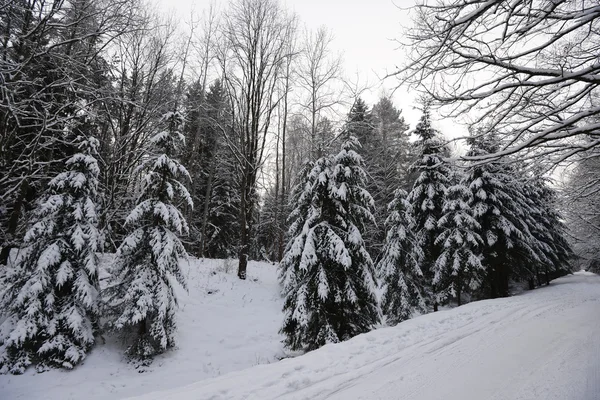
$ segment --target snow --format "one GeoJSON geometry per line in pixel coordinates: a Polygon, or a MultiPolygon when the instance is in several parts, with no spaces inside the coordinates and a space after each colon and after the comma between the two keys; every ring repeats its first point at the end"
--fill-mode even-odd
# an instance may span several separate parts
{"type": "Polygon", "coordinates": [[[358,336],[344,343],[329,345],[298,358],[284,360],[276,364],[258,366],[177,389],[140,396],[135,400],[260,399],[386,399],[535,400],[597,400],[600,396],[600,357],[600,317],[600,277],[584,273],[555,280],[551,286],[510,298],[476,302],[450,310],[422,316],[404,322],[395,327],[382,329],[358,336]]]}
{"type": "Polygon", "coordinates": [[[189,296],[183,295],[179,314],[178,349],[158,358],[144,373],[138,373],[132,365],[123,363],[114,343],[98,346],[81,366],[70,372],[54,371],[37,374],[30,370],[23,376],[0,375],[0,399],[118,399],[131,397],[136,400],[336,399],[477,400],[598,400],[600,395],[600,277],[583,271],[554,281],[550,285],[509,298],[475,302],[456,308],[413,318],[394,327],[382,328],[338,344],[331,344],[302,356],[274,363],[283,353],[278,332],[283,317],[275,266],[265,263],[249,263],[249,280],[241,281],[235,275],[235,262],[231,260],[228,274],[223,260],[193,260],[188,268],[189,296]]]}
{"type": "MultiPolygon", "coordinates": [[[[277,280],[276,266],[269,263],[249,262],[247,281],[241,281],[237,276],[237,260],[201,260],[190,258],[190,263],[183,262],[183,270],[186,275],[189,293],[177,289],[180,305],[177,315],[178,332],[176,338],[177,348],[159,357],[148,367],[137,369],[123,358],[125,347],[110,337],[106,337],[106,344],[99,344],[80,366],[71,371],[52,370],[37,374],[33,368],[28,369],[24,375],[0,375],[0,400],[80,400],[118,399],[159,390],[174,388],[259,364],[275,362],[284,356],[282,337],[278,333],[283,317],[281,310],[283,305],[277,280]]],[[[102,256],[105,263],[113,257],[102,256]]]]}

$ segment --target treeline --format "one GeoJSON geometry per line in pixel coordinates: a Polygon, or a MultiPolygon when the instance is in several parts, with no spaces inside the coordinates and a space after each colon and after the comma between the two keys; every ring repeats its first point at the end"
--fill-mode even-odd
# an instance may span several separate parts
{"type": "MultiPolygon", "coordinates": [[[[336,343],[372,329],[379,321],[379,306],[388,323],[395,324],[411,317],[415,311],[422,313],[438,310],[439,306],[481,299],[510,296],[512,283],[525,282],[532,289],[568,272],[573,255],[562,218],[556,211],[556,194],[547,181],[534,173],[526,172],[523,163],[513,159],[497,163],[451,163],[448,149],[440,133],[431,126],[429,107],[425,105],[423,115],[414,132],[417,139],[413,146],[416,157],[410,168],[408,192],[403,189],[402,179],[390,182],[390,192],[369,191],[369,172],[380,168],[369,163],[369,148],[362,149],[356,139],[364,132],[361,124],[355,125],[356,109],[362,109],[359,102],[351,114],[343,134],[344,140],[339,154],[324,156],[306,165],[293,197],[296,207],[291,215],[290,238],[279,271],[285,302],[285,320],[281,331],[286,337],[286,345],[293,350],[311,350],[329,343],[336,343]],[[380,212],[385,216],[386,238],[381,240],[384,248],[369,246],[370,240],[380,233],[368,229],[381,221],[380,212]],[[383,202],[375,199],[388,195],[392,197],[387,210],[378,212],[383,202]],[[380,288],[382,294],[380,305],[376,295],[380,288]]],[[[496,136],[473,131],[468,141],[470,156],[492,154],[502,146],[496,136]]],[[[394,168],[402,168],[402,163],[396,163],[394,168]]]]}

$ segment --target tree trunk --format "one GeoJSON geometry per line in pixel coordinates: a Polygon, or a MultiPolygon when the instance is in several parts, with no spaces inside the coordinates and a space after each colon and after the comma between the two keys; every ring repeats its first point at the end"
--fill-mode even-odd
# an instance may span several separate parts
{"type": "Polygon", "coordinates": [[[250,244],[250,221],[252,206],[252,185],[251,178],[248,173],[248,171],[244,171],[244,174],[242,184],[240,208],[240,247],[239,254],[238,277],[243,280],[246,280],[246,275],[250,244]]]}
{"type": "Polygon", "coordinates": [[[20,189],[19,194],[14,203],[12,212],[7,224],[6,237],[6,243],[3,243],[2,251],[0,253],[0,265],[7,265],[11,250],[15,247],[14,238],[17,231],[19,219],[25,202],[30,192],[30,188],[27,178],[22,183],[20,189]]]}
{"type": "Polygon", "coordinates": [[[457,306],[461,306],[462,305],[461,296],[461,286],[462,284],[461,279],[461,275],[459,271],[457,278],[457,285],[456,289],[457,299],[457,306]]]}
{"type": "Polygon", "coordinates": [[[214,156],[211,156],[210,165],[210,170],[205,193],[205,197],[201,228],[200,257],[205,257],[206,241],[206,233],[209,210],[210,201],[212,193],[212,183],[214,178],[214,174],[216,169],[214,158],[214,156]]]}

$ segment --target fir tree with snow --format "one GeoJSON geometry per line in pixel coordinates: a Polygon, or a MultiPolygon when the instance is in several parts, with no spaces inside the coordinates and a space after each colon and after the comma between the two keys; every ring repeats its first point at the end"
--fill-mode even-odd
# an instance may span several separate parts
{"type": "Polygon", "coordinates": [[[95,157],[98,142],[94,137],[77,136],[71,146],[74,154],[64,162],[66,170],[60,173],[49,182],[47,193],[38,204],[33,216],[33,221],[24,238],[23,243],[15,262],[8,270],[1,284],[4,289],[0,296],[0,306],[6,318],[0,327],[0,373],[22,373],[30,364],[36,364],[39,370],[54,367],[71,369],[83,361],[94,344],[98,323],[98,272],[96,252],[99,245],[96,202],[99,168],[95,157]]]}
{"type": "MultiPolygon", "coordinates": [[[[285,251],[286,254],[294,244],[294,239],[301,234],[307,219],[313,197],[314,175],[312,175],[312,170],[316,164],[313,161],[307,160],[303,165],[298,175],[297,183],[294,186],[290,194],[290,206],[294,206],[287,219],[289,224],[287,235],[288,241],[285,251]]],[[[296,284],[296,278],[295,269],[291,268],[294,264],[281,262],[278,269],[278,276],[283,295],[286,295],[296,284]]]]}
{"type": "Polygon", "coordinates": [[[180,179],[190,179],[187,170],[174,158],[184,138],[179,130],[182,122],[181,114],[175,112],[166,114],[162,119],[166,129],[151,138],[149,153],[137,170],[142,173],[140,194],[137,204],[125,220],[129,233],[117,251],[110,281],[106,291],[106,299],[111,329],[121,333],[130,343],[126,353],[133,358],[145,360],[174,346],[176,327],[175,317],[177,302],[174,285],[178,283],[185,288],[185,281],[180,263],[187,255],[179,236],[188,232],[188,226],[178,206],[182,200],[192,207],[192,199],[180,179]]]}
{"type": "Polygon", "coordinates": [[[286,296],[284,306],[285,317],[281,332],[286,336],[285,345],[292,350],[312,350],[329,343],[341,342],[361,333],[369,331],[378,319],[375,278],[373,263],[365,248],[362,234],[365,224],[372,222],[372,198],[364,188],[365,175],[362,158],[355,150],[359,145],[356,139],[348,138],[343,144],[340,153],[333,158],[323,157],[317,160],[309,176],[305,191],[311,200],[304,223],[296,236],[292,238],[281,263],[281,270],[288,271],[283,283],[286,296]]]}
{"type": "Polygon", "coordinates": [[[425,313],[426,305],[423,284],[423,274],[419,266],[423,256],[420,245],[416,241],[414,233],[414,220],[411,206],[406,199],[408,193],[401,189],[397,189],[394,198],[388,208],[390,213],[385,223],[388,229],[385,244],[381,258],[377,265],[377,273],[382,285],[381,304],[382,311],[388,324],[393,325],[410,318],[414,309],[425,313]]]}
{"type": "Polygon", "coordinates": [[[419,253],[423,254],[420,267],[428,282],[430,291],[429,295],[434,311],[437,311],[438,305],[445,297],[443,293],[439,293],[434,280],[435,272],[435,263],[443,250],[441,244],[435,241],[441,232],[439,221],[443,214],[443,210],[447,189],[452,183],[452,171],[449,165],[442,160],[446,149],[438,133],[431,125],[430,112],[427,104],[414,133],[418,140],[416,144],[419,151],[419,157],[410,169],[418,175],[407,198],[412,208],[415,221],[415,233],[417,237],[417,242],[420,247],[419,253]]]}
{"type": "Polygon", "coordinates": [[[443,215],[437,223],[441,231],[435,242],[443,248],[442,252],[434,264],[433,284],[437,287],[439,299],[444,300],[455,298],[459,307],[462,303],[462,297],[464,293],[470,294],[481,286],[485,275],[485,269],[481,262],[481,255],[482,239],[479,233],[481,227],[472,214],[470,206],[472,194],[468,188],[460,184],[449,187],[443,209],[443,215]]]}
{"type": "MultiPolygon", "coordinates": [[[[506,164],[494,163],[480,163],[467,169],[461,181],[462,185],[468,188],[473,195],[469,204],[473,216],[480,225],[479,233],[484,242],[481,248],[482,262],[486,269],[484,288],[488,291],[487,297],[505,297],[509,295],[509,282],[512,277],[532,275],[530,264],[540,262],[535,247],[534,239],[527,226],[533,211],[524,197],[524,185],[517,177],[514,168],[506,164]]],[[[500,144],[493,134],[484,135],[475,131],[467,141],[471,148],[467,155],[473,157],[479,157],[497,151],[500,144]]]]}
{"type": "Polygon", "coordinates": [[[556,204],[557,194],[550,186],[548,180],[534,171],[533,176],[527,179],[526,183],[523,187],[525,192],[524,198],[528,204],[528,230],[535,240],[533,246],[538,256],[537,259],[530,260],[530,268],[533,268],[533,274],[529,279],[530,288],[534,287],[534,277],[539,285],[543,283],[549,284],[550,280],[563,275],[571,271],[571,261],[574,257],[573,252],[567,238],[567,231],[560,213],[556,211],[556,204]]]}

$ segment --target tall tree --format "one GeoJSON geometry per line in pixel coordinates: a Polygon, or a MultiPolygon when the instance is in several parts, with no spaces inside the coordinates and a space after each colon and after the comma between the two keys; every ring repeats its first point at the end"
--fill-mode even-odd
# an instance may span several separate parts
{"type": "MultiPolygon", "coordinates": [[[[531,204],[528,208],[528,215],[529,231],[535,240],[534,247],[539,259],[538,263],[532,262],[537,283],[541,285],[543,280],[548,285],[550,280],[570,272],[574,254],[567,238],[568,231],[564,223],[564,218],[558,210],[556,191],[551,187],[548,179],[539,174],[535,174],[531,177],[528,177],[527,182],[523,187],[526,201],[531,204]]],[[[532,287],[533,276],[530,280],[530,287],[532,287]]]]}
{"type": "MultiPolygon", "coordinates": [[[[532,274],[531,266],[539,261],[537,257],[527,223],[528,212],[522,189],[522,185],[510,165],[502,163],[491,163],[487,164],[477,164],[467,169],[461,181],[462,186],[468,187],[473,195],[469,204],[473,215],[481,227],[480,235],[484,241],[481,249],[482,261],[486,268],[486,274],[484,288],[488,290],[487,296],[494,298],[510,296],[509,281],[514,275],[525,277],[532,274]]],[[[497,151],[500,145],[497,138],[479,135],[474,133],[469,140],[470,150],[468,155],[484,155],[497,151]]]]}
{"type": "Polygon", "coordinates": [[[22,373],[30,364],[37,364],[39,371],[51,366],[71,369],[82,361],[94,343],[98,327],[98,293],[99,289],[97,259],[95,252],[99,250],[99,234],[97,230],[96,200],[99,170],[95,156],[98,142],[75,127],[68,138],[73,154],[64,164],[66,169],[51,180],[48,186],[48,192],[36,208],[32,224],[25,236],[22,248],[2,283],[4,292],[0,292],[0,305],[6,316],[0,327],[0,373],[22,373]]]}
{"type": "Polygon", "coordinates": [[[442,160],[444,147],[438,133],[431,125],[430,112],[427,104],[414,132],[417,137],[418,158],[412,168],[418,175],[408,196],[407,200],[411,205],[414,214],[417,239],[423,255],[422,261],[420,266],[430,286],[430,299],[434,311],[437,311],[439,302],[444,300],[444,294],[438,290],[435,278],[435,263],[442,251],[442,246],[435,240],[441,232],[439,221],[443,214],[443,208],[446,197],[447,189],[451,184],[452,172],[449,166],[442,160]]]}
{"type": "Polygon", "coordinates": [[[135,28],[119,37],[115,44],[111,73],[112,88],[107,93],[102,105],[102,114],[104,118],[103,134],[101,140],[102,147],[100,153],[103,167],[101,183],[104,193],[101,226],[106,235],[109,248],[116,249],[126,234],[124,223],[130,210],[136,203],[131,177],[145,154],[145,147],[149,140],[162,130],[161,119],[165,113],[173,111],[178,97],[178,81],[173,69],[176,61],[176,54],[173,43],[176,31],[174,21],[156,16],[146,9],[135,9],[138,21],[135,28]]]}
{"type": "Polygon", "coordinates": [[[394,200],[395,192],[398,188],[410,190],[408,173],[411,163],[415,161],[411,153],[412,147],[409,141],[408,131],[409,127],[402,116],[400,110],[396,109],[388,97],[382,97],[373,107],[371,114],[371,122],[373,129],[372,139],[365,144],[365,159],[368,163],[368,173],[370,177],[367,187],[374,199],[375,203],[374,215],[376,223],[371,233],[370,242],[370,250],[373,257],[379,257],[386,237],[386,226],[385,222],[388,215],[388,205],[394,200]]]}
{"type": "Polygon", "coordinates": [[[468,187],[458,184],[449,187],[438,224],[441,231],[435,242],[442,247],[442,251],[435,263],[433,281],[441,298],[445,300],[455,298],[459,307],[462,303],[462,294],[471,294],[482,285],[485,275],[485,267],[481,261],[481,252],[483,241],[479,233],[481,229],[479,222],[473,217],[470,205],[472,201],[472,194],[468,187]]]}
{"type": "Polygon", "coordinates": [[[389,204],[389,216],[386,221],[388,231],[381,258],[377,265],[378,276],[382,286],[381,303],[382,311],[388,323],[393,325],[410,318],[415,309],[421,312],[426,311],[425,279],[420,267],[423,256],[421,246],[415,234],[415,223],[411,205],[406,198],[408,194],[402,189],[397,189],[394,199],[389,204]]]}
{"type": "Polygon", "coordinates": [[[283,66],[288,56],[286,43],[290,40],[290,36],[293,31],[290,18],[275,0],[238,0],[231,3],[223,24],[223,46],[219,55],[224,80],[232,105],[235,140],[231,139],[230,144],[235,150],[235,156],[239,164],[240,174],[239,181],[240,203],[240,242],[238,275],[240,279],[245,279],[250,248],[252,226],[252,215],[255,208],[257,176],[264,161],[265,144],[271,120],[271,116],[277,105],[279,100],[275,95],[275,89],[283,66]]]}
{"type": "Polygon", "coordinates": [[[332,159],[325,157],[318,159],[308,178],[302,197],[311,201],[301,230],[296,228],[297,236],[292,238],[282,261],[280,275],[283,279],[285,299],[284,307],[285,317],[281,331],[286,337],[285,342],[288,347],[295,350],[312,350],[329,343],[337,343],[369,330],[377,322],[378,314],[373,262],[365,248],[361,235],[366,224],[372,222],[372,199],[364,187],[365,177],[362,158],[355,151],[358,145],[357,139],[349,138],[343,144],[340,153],[332,159]]]}
{"type": "Polygon", "coordinates": [[[331,112],[334,107],[340,103],[340,90],[335,87],[341,76],[341,56],[332,54],[331,45],[334,36],[323,26],[312,32],[306,32],[304,47],[300,55],[299,61],[298,83],[304,92],[301,96],[300,106],[307,115],[308,123],[310,127],[310,137],[311,153],[316,159],[325,154],[325,145],[318,134],[320,122],[331,112]]]}
{"type": "Polygon", "coordinates": [[[567,176],[567,179],[561,193],[559,208],[563,211],[564,217],[572,237],[570,241],[577,256],[585,267],[595,272],[600,272],[600,243],[597,239],[600,228],[600,206],[599,189],[600,177],[598,173],[600,169],[599,152],[595,148],[582,155],[567,176]]]}
{"type": "Polygon", "coordinates": [[[137,204],[126,219],[129,234],[117,250],[110,281],[105,291],[107,307],[111,328],[124,334],[130,345],[126,351],[129,356],[145,360],[174,346],[176,326],[175,315],[177,301],[173,285],[175,281],[184,287],[186,283],[179,263],[187,254],[178,236],[188,231],[187,223],[178,207],[178,201],[183,200],[191,207],[193,203],[187,190],[180,181],[181,177],[189,180],[189,174],[175,158],[184,137],[179,130],[184,120],[179,113],[166,113],[163,119],[164,130],[152,137],[150,152],[137,169],[143,174],[140,181],[141,189],[137,204]]]}
{"type": "Polygon", "coordinates": [[[183,164],[189,172],[193,182],[191,190],[192,200],[199,206],[188,213],[191,230],[191,251],[199,257],[230,257],[236,249],[238,225],[236,220],[239,213],[239,197],[235,191],[236,181],[235,160],[227,142],[227,136],[231,134],[231,116],[224,88],[220,80],[215,80],[206,94],[202,90],[202,83],[198,80],[189,88],[186,104],[187,115],[183,132],[186,139],[182,159],[183,164]]]}

